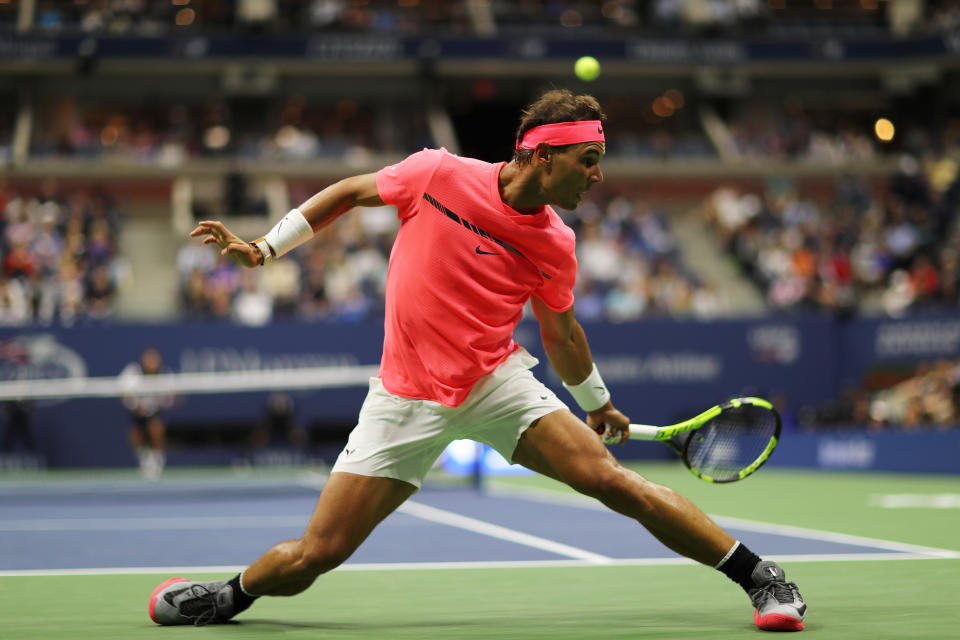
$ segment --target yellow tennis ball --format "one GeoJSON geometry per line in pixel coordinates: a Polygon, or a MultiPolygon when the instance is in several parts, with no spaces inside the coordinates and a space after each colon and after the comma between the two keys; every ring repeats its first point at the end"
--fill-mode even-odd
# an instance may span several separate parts
{"type": "Polygon", "coordinates": [[[587,81],[593,81],[600,75],[600,64],[597,59],[591,56],[583,56],[576,60],[574,67],[574,73],[580,80],[587,81]]]}

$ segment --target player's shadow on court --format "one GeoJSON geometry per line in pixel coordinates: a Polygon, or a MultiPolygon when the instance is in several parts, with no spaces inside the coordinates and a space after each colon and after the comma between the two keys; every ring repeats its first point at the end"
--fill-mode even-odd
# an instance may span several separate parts
{"type": "MultiPolygon", "coordinates": [[[[239,625],[245,631],[274,632],[293,631],[299,629],[363,634],[370,633],[386,633],[382,637],[389,638],[389,631],[421,629],[424,637],[433,637],[434,632],[443,637],[456,637],[457,629],[461,629],[473,636],[480,627],[490,632],[491,636],[500,635],[497,630],[511,629],[510,637],[539,637],[543,630],[540,625],[531,626],[531,620],[512,617],[497,618],[486,616],[481,618],[449,620],[394,620],[345,622],[333,621],[300,622],[269,619],[254,619],[232,620],[227,624],[239,625]]],[[[696,633],[707,637],[718,630],[727,630],[734,633],[755,632],[753,621],[742,615],[733,620],[732,613],[705,614],[694,619],[678,619],[674,614],[649,612],[622,612],[616,616],[604,615],[592,620],[590,616],[578,616],[578,626],[584,629],[592,629],[596,638],[621,638],[624,629],[633,629],[639,636],[662,631],[664,636],[674,633],[696,633]]]]}
{"type": "Polygon", "coordinates": [[[439,621],[432,622],[428,621],[393,622],[371,623],[358,622],[354,623],[336,622],[296,622],[264,619],[260,620],[254,619],[232,620],[228,623],[241,626],[246,630],[278,631],[298,629],[310,629],[335,631],[350,631],[357,632],[386,630],[402,628],[414,629],[421,628],[425,630],[432,629],[475,627],[490,627],[492,621],[488,618],[473,620],[439,621]]]}

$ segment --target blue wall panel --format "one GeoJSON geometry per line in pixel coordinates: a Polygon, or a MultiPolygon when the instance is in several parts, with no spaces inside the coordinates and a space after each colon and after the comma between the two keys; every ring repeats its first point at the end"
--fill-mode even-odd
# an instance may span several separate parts
{"type": "MultiPolygon", "coordinates": [[[[637,423],[664,424],[679,421],[733,395],[755,394],[768,397],[787,410],[830,402],[846,385],[860,381],[871,368],[891,363],[960,356],[960,314],[903,319],[861,319],[842,321],[820,316],[703,322],[657,320],[619,324],[584,324],[594,357],[613,393],[614,403],[637,423]]],[[[116,375],[148,345],[158,347],[172,372],[241,371],[329,365],[375,365],[381,356],[383,331],[380,321],[355,324],[292,323],[253,328],[213,323],[162,325],[97,325],[63,328],[0,329],[0,379],[116,375]]],[[[126,441],[127,417],[118,399],[90,399],[38,404],[33,422],[45,458],[52,466],[125,465],[132,459],[126,441]]],[[[252,423],[263,413],[266,393],[183,396],[169,413],[169,422],[199,429],[252,423]]],[[[365,395],[365,388],[294,392],[298,415],[304,424],[352,424],[365,395]]],[[[793,459],[796,464],[819,466],[830,457],[830,445],[793,433],[776,454],[780,462],[793,459]]],[[[542,361],[535,373],[565,399],[569,399],[544,357],[536,322],[526,320],[517,328],[516,339],[542,361]]],[[[903,462],[882,447],[876,449],[870,463],[892,469],[903,462]]],[[[840,460],[843,446],[832,448],[840,460]]]]}

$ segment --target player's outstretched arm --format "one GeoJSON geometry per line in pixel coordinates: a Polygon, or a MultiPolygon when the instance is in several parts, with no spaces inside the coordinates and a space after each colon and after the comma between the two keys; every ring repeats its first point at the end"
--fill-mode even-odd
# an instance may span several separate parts
{"type": "Polygon", "coordinates": [[[246,267],[262,265],[288,252],[311,238],[316,231],[328,225],[345,212],[357,206],[380,206],[384,204],[377,191],[376,174],[372,173],[344,179],[322,190],[284,216],[266,235],[251,242],[245,241],[232,232],[221,221],[201,221],[191,233],[191,237],[204,237],[203,244],[217,243],[221,250],[221,254],[246,267]]]}
{"type": "Polygon", "coordinates": [[[586,336],[572,309],[562,312],[555,312],[534,296],[531,300],[532,307],[540,325],[541,337],[545,351],[552,366],[587,415],[586,423],[601,435],[608,427],[618,433],[621,445],[629,436],[629,418],[612,405],[609,394],[593,362],[586,336]]]}

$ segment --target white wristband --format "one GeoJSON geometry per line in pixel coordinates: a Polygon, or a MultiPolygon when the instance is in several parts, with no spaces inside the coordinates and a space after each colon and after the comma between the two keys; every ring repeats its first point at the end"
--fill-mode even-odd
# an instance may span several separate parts
{"type": "Polygon", "coordinates": [[[264,266],[271,262],[274,258],[272,251],[264,238],[262,237],[252,242],[261,253],[262,259],[260,266],[264,266]]]}
{"type": "Polygon", "coordinates": [[[263,238],[269,251],[264,252],[264,264],[273,258],[277,258],[283,255],[312,238],[314,233],[309,223],[298,208],[294,208],[279,221],[263,238]]]}
{"type": "Polygon", "coordinates": [[[569,385],[563,381],[563,385],[574,398],[582,409],[587,412],[590,412],[605,406],[610,399],[610,393],[600,375],[595,362],[592,371],[586,379],[580,383],[575,385],[569,385]]]}

